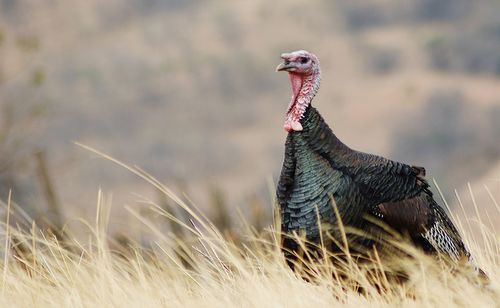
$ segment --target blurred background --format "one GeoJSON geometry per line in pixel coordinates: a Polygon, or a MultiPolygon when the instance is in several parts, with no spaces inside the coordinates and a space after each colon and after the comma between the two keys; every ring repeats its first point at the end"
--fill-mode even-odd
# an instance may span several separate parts
{"type": "Polygon", "coordinates": [[[142,196],[169,205],[151,186],[124,169],[75,145],[75,141],[91,146],[131,165],[137,165],[201,208],[223,228],[233,228],[237,209],[259,229],[271,223],[272,181],[277,182],[283,156],[285,133],[282,128],[284,114],[290,95],[287,75],[274,73],[280,53],[300,49],[312,51],[320,58],[323,72],[322,87],[314,103],[340,138],[356,149],[427,167],[429,178],[436,178],[452,207],[456,206],[454,189],[459,193],[468,213],[471,203],[467,183],[471,184],[481,211],[494,207],[485,186],[500,201],[500,2],[495,0],[396,0],[230,1],[156,0],[62,1],[0,0],[0,200],[6,200],[10,188],[13,192],[13,200],[41,225],[45,221],[78,229],[77,218],[94,219],[98,188],[113,197],[110,221],[111,232],[133,234],[130,215],[123,207],[127,205],[140,210],[142,196]]]}

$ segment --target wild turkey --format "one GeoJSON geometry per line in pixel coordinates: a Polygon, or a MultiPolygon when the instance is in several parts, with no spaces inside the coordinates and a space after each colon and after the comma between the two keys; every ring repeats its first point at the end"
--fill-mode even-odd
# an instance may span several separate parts
{"type": "MultiPolygon", "coordinates": [[[[325,225],[338,225],[337,217],[332,203],[333,198],[343,224],[362,230],[373,228],[374,222],[366,217],[373,216],[400,233],[407,234],[413,243],[427,252],[448,256],[452,261],[467,260],[471,258],[457,230],[442,208],[435,201],[425,178],[425,169],[397,162],[381,157],[356,151],[348,147],[338,139],[311,103],[320,86],[321,73],[318,58],[310,52],[302,50],[281,54],[283,61],[275,70],[288,72],[292,90],[292,98],[286,113],[284,127],[288,134],[285,145],[284,160],[277,190],[277,198],[280,208],[284,251],[296,251],[299,247],[291,234],[304,234],[309,242],[318,243],[321,235],[318,219],[325,225]]],[[[358,236],[350,240],[367,248],[374,244],[373,239],[358,236]]]]}

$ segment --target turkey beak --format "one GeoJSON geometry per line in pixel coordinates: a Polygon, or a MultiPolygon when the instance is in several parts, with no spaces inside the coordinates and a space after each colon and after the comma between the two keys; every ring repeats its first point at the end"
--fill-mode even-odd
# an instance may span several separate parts
{"type": "Polygon", "coordinates": [[[280,63],[276,68],[276,72],[282,71],[286,71],[290,70],[294,68],[293,64],[287,61],[280,63]]]}
{"type": "Polygon", "coordinates": [[[293,61],[290,61],[290,59],[292,55],[288,53],[284,53],[280,56],[283,60],[283,62],[279,64],[276,68],[276,72],[283,71],[287,71],[295,69],[294,64],[293,66],[293,61]]]}

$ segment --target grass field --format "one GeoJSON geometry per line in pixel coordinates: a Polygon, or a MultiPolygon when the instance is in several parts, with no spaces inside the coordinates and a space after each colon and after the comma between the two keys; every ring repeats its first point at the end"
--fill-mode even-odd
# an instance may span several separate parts
{"type": "Polygon", "coordinates": [[[494,307],[500,300],[500,291],[497,287],[499,270],[500,244],[497,234],[490,232],[488,227],[478,220],[457,222],[479,266],[486,271],[491,281],[487,286],[481,286],[470,271],[457,271],[440,265],[434,260],[408,248],[414,259],[398,263],[410,276],[405,284],[391,283],[382,269],[388,266],[380,261],[374,261],[375,270],[368,270],[369,266],[348,262],[341,266],[324,261],[310,265],[308,282],[288,268],[283,259],[273,227],[257,231],[243,222],[237,241],[224,235],[193,205],[187,204],[160,183],[138,169],[123,166],[141,177],[171,199],[191,217],[191,221],[186,223],[175,217],[153,202],[144,201],[149,210],[179,225],[184,232],[164,232],[144,214],[128,209],[156,239],[144,248],[130,239],[112,240],[106,233],[109,216],[109,202],[99,193],[95,221],[87,223],[88,237],[84,240],[78,239],[67,230],[58,242],[50,232],[42,233],[34,224],[29,228],[14,227],[9,219],[17,215],[17,209],[9,199],[5,204],[9,214],[2,228],[4,237],[0,304],[6,307],[277,307],[329,307],[334,306],[357,307],[363,306],[378,307],[426,307],[435,306],[494,307]],[[346,278],[338,278],[341,272],[346,278]],[[480,230],[473,234],[472,229],[480,230]]]}

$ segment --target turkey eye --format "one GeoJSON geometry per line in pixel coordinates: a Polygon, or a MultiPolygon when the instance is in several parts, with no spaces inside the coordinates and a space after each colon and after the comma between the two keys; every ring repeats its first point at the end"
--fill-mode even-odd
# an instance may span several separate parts
{"type": "Polygon", "coordinates": [[[304,57],[300,57],[300,59],[299,59],[302,64],[306,64],[309,60],[308,58],[304,57]]]}
{"type": "Polygon", "coordinates": [[[289,65],[290,61],[288,60],[284,60],[284,64],[287,65],[289,65]]]}

